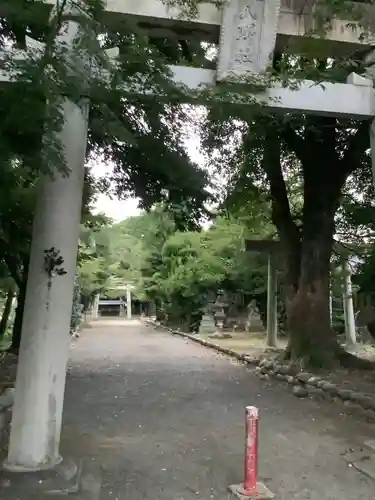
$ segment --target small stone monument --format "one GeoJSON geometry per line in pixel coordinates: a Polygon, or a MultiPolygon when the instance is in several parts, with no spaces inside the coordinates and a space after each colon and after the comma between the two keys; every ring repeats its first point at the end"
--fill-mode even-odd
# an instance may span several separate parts
{"type": "Polygon", "coordinates": [[[213,306],[213,311],[216,322],[216,332],[209,336],[212,338],[231,338],[232,335],[224,331],[224,321],[226,317],[225,309],[228,305],[224,297],[224,293],[221,291],[219,291],[215,304],[213,306]]]}
{"type": "Polygon", "coordinates": [[[246,331],[249,332],[263,332],[264,330],[264,326],[261,319],[258,307],[257,307],[255,298],[249,303],[248,308],[248,315],[246,323],[246,331]]]}
{"type": "Polygon", "coordinates": [[[216,328],[214,320],[212,313],[212,304],[208,304],[205,309],[200,324],[198,333],[201,334],[211,334],[215,332],[216,328]]]}

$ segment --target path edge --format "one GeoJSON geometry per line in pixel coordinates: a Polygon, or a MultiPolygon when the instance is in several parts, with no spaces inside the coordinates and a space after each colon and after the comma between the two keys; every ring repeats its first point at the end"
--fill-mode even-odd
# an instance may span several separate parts
{"type": "Polygon", "coordinates": [[[272,360],[264,358],[255,357],[247,354],[241,354],[229,348],[221,346],[211,341],[203,339],[193,334],[186,333],[179,330],[174,330],[148,318],[144,320],[145,324],[167,331],[173,335],[190,340],[194,342],[236,359],[244,364],[253,366],[256,374],[263,379],[274,378],[280,381],[286,382],[292,387],[292,391],[295,396],[300,398],[313,397],[337,402],[341,402],[348,407],[365,411],[365,416],[375,420],[375,402],[374,398],[367,394],[336,385],[328,380],[309,372],[299,371],[296,368],[284,363],[280,360],[272,360]]]}

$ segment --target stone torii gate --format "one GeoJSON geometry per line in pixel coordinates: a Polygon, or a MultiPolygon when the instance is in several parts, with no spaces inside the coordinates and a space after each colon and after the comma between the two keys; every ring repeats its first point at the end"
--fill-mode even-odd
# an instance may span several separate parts
{"type": "Polygon", "coordinates": [[[280,253],[280,245],[279,241],[273,240],[245,240],[245,247],[247,252],[257,252],[267,254],[268,258],[267,283],[267,322],[266,326],[267,334],[267,345],[270,347],[277,347],[278,322],[277,313],[277,260],[280,253]]]}
{"type": "MultiPolygon", "coordinates": [[[[34,223],[29,273],[11,433],[7,467],[14,470],[36,470],[55,466],[60,461],[59,445],[68,353],[69,325],[72,302],[81,204],[89,103],[85,100],[80,106],[66,99],[63,104],[64,123],[60,135],[70,176],[65,178],[59,174],[41,179],[34,223]],[[54,279],[50,288],[45,268],[45,250],[52,247],[60,251],[67,274],[54,279]]],[[[193,90],[203,88],[214,88],[217,83],[253,79],[259,79],[259,88],[253,96],[255,101],[268,105],[275,110],[371,120],[375,117],[375,99],[372,79],[351,74],[346,83],[338,83],[302,81],[297,91],[277,85],[265,87],[263,77],[276,46],[283,52],[292,51],[297,53],[309,35],[312,14],[304,9],[297,15],[286,0],[228,0],[221,9],[210,3],[199,4],[197,17],[191,18],[181,16],[179,10],[167,7],[161,0],[107,0],[106,12],[108,24],[129,19],[147,33],[154,36],[187,38],[218,43],[218,57],[216,70],[181,66],[170,66],[174,80],[193,90]]],[[[348,26],[348,20],[335,20],[325,40],[310,39],[330,56],[337,50],[342,54],[351,54],[356,48],[370,46],[370,41],[360,38],[361,31],[348,26]]],[[[69,28],[64,40],[70,48],[79,26],[79,15],[66,22],[69,28]]],[[[371,121],[371,148],[375,150],[374,125],[371,121]]],[[[11,79],[8,74],[1,73],[0,78],[7,81],[11,79]]],[[[48,4],[55,5],[55,0],[47,0],[48,4]]]]}
{"type": "MultiPolygon", "coordinates": [[[[245,247],[247,252],[257,252],[267,254],[268,258],[267,285],[267,345],[271,347],[277,346],[277,336],[278,332],[277,315],[277,280],[278,262],[283,261],[282,249],[280,241],[276,240],[265,239],[263,240],[245,240],[245,247]]],[[[356,343],[356,336],[355,319],[351,278],[351,271],[349,262],[350,250],[338,242],[334,242],[333,247],[334,251],[340,255],[341,265],[343,276],[343,298],[345,329],[346,343],[346,347],[353,347],[356,343]]],[[[331,312],[331,322],[332,320],[332,311],[331,312]]],[[[332,309],[332,303],[329,307],[332,309]]]]}

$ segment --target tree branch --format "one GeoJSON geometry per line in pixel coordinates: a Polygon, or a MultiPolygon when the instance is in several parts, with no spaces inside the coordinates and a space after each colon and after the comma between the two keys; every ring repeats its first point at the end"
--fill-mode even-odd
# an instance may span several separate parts
{"type": "Polygon", "coordinates": [[[180,45],[183,55],[186,60],[187,61],[191,63],[192,61],[193,63],[193,59],[188,43],[185,41],[187,40],[178,40],[178,42],[180,45]]]}
{"type": "Polygon", "coordinates": [[[301,162],[301,163],[306,164],[309,160],[310,155],[306,146],[304,139],[298,135],[292,127],[290,123],[288,123],[282,126],[280,135],[283,140],[288,148],[294,152],[297,157],[301,162]]]}
{"type": "Polygon", "coordinates": [[[284,178],[282,172],[280,155],[281,155],[280,139],[276,133],[267,133],[265,141],[262,166],[267,176],[270,185],[270,189],[272,200],[272,218],[275,225],[280,232],[280,239],[284,235],[289,240],[296,241],[296,237],[299,241],[299,234],[298,229],[293,220],[292,216],[284,178]]]}
{"type": "Polygon", "coordinates": [[[4,260],[12,277],[19,287],[22,283],[22,279],[18,266],[13,257],[12,257],[7,254],[4,255],[4,260]]]}
{"type": "Polygon", "coordinates": [[[287,264],[286,265],[287,271],[286,280],[293,293],[297,290],[300,272],[300,235],[299,230],[292,217],[286,186],[282,171],[281,162],[281,141],[279,131],[273,129],[268,131],[265,138],[262,165],[269,182],[272,201],[272,220],[277,229],[283,248],[287,264]]]}
{"type": "Polygon", "coordinates": [[[370,129],[369,131],[370,126],[368,121],[363,121],[359,126],[357,130],[351,137],[348,142],[348,147],[342,159],[341,164],[343,172],[346,176],[361,166],[361,157],[370,146],[370,129]]]}

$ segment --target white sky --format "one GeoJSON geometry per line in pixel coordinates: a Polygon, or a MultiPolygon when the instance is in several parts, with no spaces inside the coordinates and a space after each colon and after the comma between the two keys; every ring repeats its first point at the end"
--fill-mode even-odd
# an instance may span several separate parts
{"type": "MultiPolygon", "coordinates": [[[[104,213],[105,215],[118,222],[132,216],[138,215],[140,211],[138,208],[138,203],[136,199],[132,198],[124,200],[119,200],[115,198],[111,199],[108,195],[100,194],[97,201],[94,206],[94,213],[104,213]]],[[[187,150],[192,160],[199,164],[203,164],[203,157],[200,150],[200,141],[198,136],[194,135],[188,138],[187,138],[185,143],[187,150]]],[[[92,171],[95,177],[104,177],[108,171],[109,166],[102,163],[93,164],[92,171]]]]}

